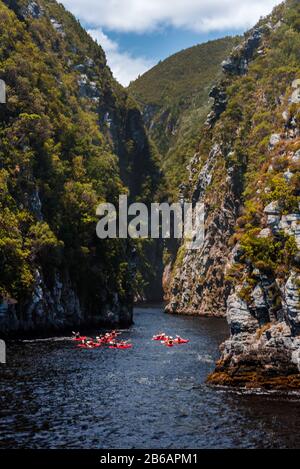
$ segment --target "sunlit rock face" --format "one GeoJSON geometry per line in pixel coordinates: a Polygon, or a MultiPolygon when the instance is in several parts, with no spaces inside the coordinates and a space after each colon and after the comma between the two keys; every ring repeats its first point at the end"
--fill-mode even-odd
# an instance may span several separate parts
{"type": "Polygon", "coordinates": [[[300,112],[299,100],[300,70],[296,65],[292,73],[283,72],[282,65],[289,67],[293,61],[289,54],[277,56],[274,50],[285,50],[286,26],[295,39],[295,48],[300,35],[297,26],[300,11],[298,2],[286,1],[247,35],[245,39],[222,65],[225,75],[211,92],[216,107],[209,116],[202,134],[198,151],[190,165],[190,192],[186,189],[186,197],[190,196],[194,203],[200,201],[206,203],[206,230],[204,246],[196,253],[182,247],[174,267],[167,311],[174,314],[217,315],[226,316],[230,327],[230,338],[221,346],[221,357],[213,374],[209,378],[210,383],[223,385],[291,389],[300,387],[299,363],[300,331],[299,325],[300,303],[300,212],[299,208],[300,112]],[[281,86],[275,89],[272,83],[280,76],[281,86]]]}
{"type": "Polygon", "coordinates": [[[222,66],[224,71],[229,74],[236,75],[243,75],[247,73],[249,63],[253,57],[259,46],[261,42],[263,33],[263,29],[257,28],[252,31],[247,39],[239,46],[234,50],[232,54],[229,58],[222,62],[222,66]]]}

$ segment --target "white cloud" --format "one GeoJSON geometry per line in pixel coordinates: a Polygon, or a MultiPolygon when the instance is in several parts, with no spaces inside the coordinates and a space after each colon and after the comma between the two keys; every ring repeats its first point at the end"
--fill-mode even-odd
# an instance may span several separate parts
{"type": "Polygon", "coordinates": [[[91,29],[87,31],[103,48],[106,54],[108,63],[115,77],[123,86],[127,86],[130,82],[135,79],[140,75],[144,73],[155,64],[153,61],[142,57],[132,57],[129,53],[120,51],[118,43],[112,40],[100,29],[91,29]]]}
{"type": "Polygon", "coordinates": [[[200,32],[246,29],[254,25],[260,17],[269,13],[275,5],[279,4],[281,0],[153,0],[62,0],[65,6],[79,18],[95,28],[100,27],[122,32],[142,32],[154,30],[161,26],[172,26],[200,32]]]}
{"type": "Polygon", "coordinates": [[[270,13],[273,7],[282,2],[279,0],[61,0],[65,7],[90,28],[89,33],[103,48],[106,52],[108,63],[118,81],[127,86],[131,80],[142,74],[154,65],[153,61],[143,57],[135,57],[128,53],[121,51],[119,45],[103,33],[103,29],[120,32],[142,33],[152,31],[170,26],[197,32],[230,31],[234,32],[243,29],[247,29],[255,24],[260,17],[270,13]]]}

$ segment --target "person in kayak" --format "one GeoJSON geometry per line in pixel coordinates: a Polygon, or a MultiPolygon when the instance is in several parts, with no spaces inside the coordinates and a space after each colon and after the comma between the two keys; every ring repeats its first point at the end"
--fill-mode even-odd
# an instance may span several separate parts
{"type": "Polygon", "coordinates": [[[105,343],[109,343],[112,339],[113,341],[113,336],[112,338],[111,333],[106,333],[104,337],[104,338],[105,343]]]}
{"type": "Polygon", "coordinates": [[[173,346],[174,344],[175,343],[173,338],[171,337],[167,339],[164,343],[168,346],[173,346]]]}
{"type": "Polygon", "coordinates": [[[129,341],[123,341],[121,342],[115,342],[108,348],[115,349],[127,349],[132,348],[132,344],[129,343],[129,341]]]}
{"type": "Polygon", "coordinates": [[[157,335],[153,336],[152,340],[161,341],[166,340],[167,338],[166,334],[164,333],[158,333],[157,335]]]}
{"type": "Polygon", "coordinates": [[[86,342],[86,346],[89,348],[93,348],[94,344],[92,340],[87,340],[86,342]]]}
{"type": "Polygon", "coordinates": [[[75,336],[73,337],[77,339],[81,337],[80,332],[74,332],[73,330],[72,335],[75,336]]]}
{"type": "Polygon", "coordinates": [[[105,344],[107,343],[107,339],[106,334],[101,336],[100,335],[100,339],[104,345],[105,344]]]}
{"type": "Polygon", "coordinates": [[[178,344],[185,344],[189,342],[189,340],[185,339],[184,339],[180,336],[177,335],[175,341],[178,344]]]}
{"type": "Polygon", "coordinates": [[[108,334],[109,338],[112,340],[117,339],[118,336],[121,335],[121,332],[119,332],[115,330],[112,331],[112,332],[108,334]]]}

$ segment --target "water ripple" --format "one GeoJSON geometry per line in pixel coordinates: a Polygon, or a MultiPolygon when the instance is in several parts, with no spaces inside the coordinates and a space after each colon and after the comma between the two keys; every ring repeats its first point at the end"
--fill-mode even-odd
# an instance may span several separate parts
{"type": "MultiPolygon", "coordinates": [[[[47,339],[8,343],[8,366],[0,368],[0,446],[6,448],[182,448],[295,448],[300,446],[300,404],[299,395],[295,393],[274,393],[259,391],[243,391],[205,386],[205,378],[212,370],[219,353],[217,349],[228,333],[225,321],[216,319],[207,319],[166,316],[160,309],[140,308],[135,313],[135,324],[132,329],[123,331],[123,337],[133,340],[134,349],[118,351],[106,349],[92,350],[77,350],[69,337],[59,337],[47,339]],[[171,349],[151,341],[151,336],[161,329],[174,336],[178,333],[191,339],[189,344],[171,349]]],[[[100,331],[88,331],[96,334],[100,331]]]]}

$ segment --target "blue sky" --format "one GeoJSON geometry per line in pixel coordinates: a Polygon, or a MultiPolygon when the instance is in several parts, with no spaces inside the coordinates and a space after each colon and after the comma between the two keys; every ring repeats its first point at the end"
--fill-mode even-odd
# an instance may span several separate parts
{"type": "MultiPolygon", "coordinates": [[[[157,62],[181,50],[192,46],[199,43],[205,42],[211,39],[215,39],[227,35],[230,31],[224,31],[205,33],[199,33],[191,31],[183,31],[173,27],[168,26],[163,29],[153,32],[149,32],[144,34],[122,33],[106,31],[107,35],[119,44],[123,52],[128,51],[134,56],[145,56],[150,58],[157,62]]],[[[243,33],[243,28],[232,32],[234,34],[243,33]]]]}
{"type": "Polygon", "coordinates": [[[79,19],[81,23],[105,50],[109,64],[116,78],[125,86],[132,80],[152,67],[159,61],[180,50],[213,39],[230,35],[241,34],[255,24],[260,17],[270,13],[273,7],[279,4],[280,0],[110,0],[62,0],[63,5],[79,19]]]}

